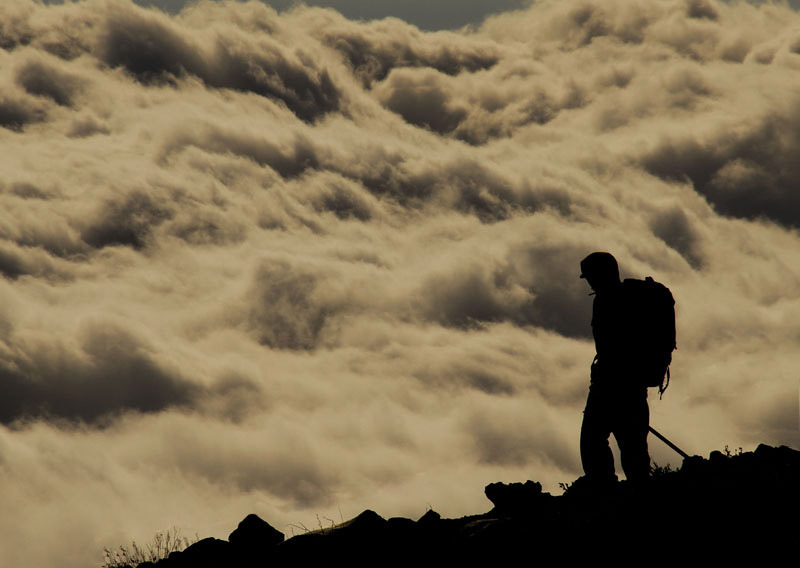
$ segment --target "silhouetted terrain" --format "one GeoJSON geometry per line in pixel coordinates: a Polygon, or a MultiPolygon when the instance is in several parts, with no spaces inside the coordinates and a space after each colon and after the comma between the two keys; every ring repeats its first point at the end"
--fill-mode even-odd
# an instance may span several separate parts
{"type": "Polygon", "coordinates": [[[369,509],[341,525],[284,539],[284,535],[255,515],[248,515],[225,541],[208,537],[156,564],[142,563],[138,568],[166,568],[351,565],[366,566],[493,565],[514,559],[514,564],[541,564],[547,559],[566,562],[607,558],[626,563],[648,564],[669,558],[697,561],[699,554],[708,559],[755,558],[762,560],[793,550],[798,528],[797,513],[800,473],[800,452],[785,446],[775,448],[762,444],[753,452],[735,454],[712,452],[707,460],[697,456],[686,459],[678,471],[657,471],[647,484],[635,485],[625,482],[606,488],[588,487],[578,481],[557,497],[543,491],[537,482],[489,484],[484,491],[494,506],[488,513],[446,520],[431,509],[417,521],[404,518],[385,519],[369,509]]]}

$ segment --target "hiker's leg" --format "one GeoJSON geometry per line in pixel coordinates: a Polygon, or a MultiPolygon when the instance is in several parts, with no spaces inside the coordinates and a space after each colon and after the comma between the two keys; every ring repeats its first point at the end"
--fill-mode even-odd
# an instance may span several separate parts
{"type": "Polygon", "coordinates": [[[616,478],[615,473],[613,457],[608,440],[611,433],[609,410],[609,402],[591,388],[584,411],[580,441],[580,451],[583,468],[587,477],[603,480],[607,479],[616,478]]]}
{"type": "Polygon", "coordinates": [[[650,459],[648,450],[647,439],[649,431],[649,407],[647,401],[646,389],[643,393],[636,393],[628,399],[621,401],[618,416],[619,420],[615,423],[614,434],[620,449],[621,464],[627,478],[634,481],[645,479],[650,475],[650,459]]]}

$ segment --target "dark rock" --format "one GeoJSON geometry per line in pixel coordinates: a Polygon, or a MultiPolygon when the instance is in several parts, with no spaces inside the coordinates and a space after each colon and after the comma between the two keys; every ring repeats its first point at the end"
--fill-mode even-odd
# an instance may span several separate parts
{"type": "MultiPolygon", "coordinates": [[[[790,521],[800,499],[800,452],[786,446],[776,447],[761,445],[753,452],[712,452],[708,459],[697,456],[686,458],[680,470],[663,472],[641,483],[609,481],[604,488],[582,478],[573,483],[562,497],[543,493],[540,483],[492,483],[484,491],[495,508],[484,514],[454,519],[443,518],[431,509],[417,521],[397,517],[386,520],[370,509],[338,526],[308,532],[283,541],[283,535],[254,515],[248,516],[230,536],[230,543],[208,538],[156,564],[157,568],[254,568],[260,566],[301,566],[328,565],[335,559],[344,559],[350,567],[384,565],[415,565],[472,566],[516,563],[519,557],[531,558],[532,551],[557,550],[561,561],[570,564],[598,561],[597,552],[619,546],[620,557],[645,558],[652,554],[653,540],[672,535],[665,543],[675,551],[675,562],[688,550],[719,555],[720,543],[769,543],[770,551],[787,555],[796,540],[796,524],[790,521]]],[[[738,559],[739,548],[731,547],[731,559],[738,559]]],[[[762,557],[759,565],[771,565],[762,557]]],[[[150,563],[139,568],[154,568],[150,563]]]]}
{"type": "Polygon", "coordinates": [[[494,483],[490,484],[485,487],[485,495],[494,504],[496,512],[511,514],[524,510],[528,510],[535,506],[543,498],[542,487],[540,483],[529,480],[524,483],[513,483],[509,484],[501,483],[494,483]]]}
{"type": "Polygon", "coordinates": [[[426,540],[425,529],[416,522],[410,519],[401,517],[394,517],[387,520],[388,529],[387,542],[400,543],[407,549],[420,545],[426,540]]]}
{"type": "Polygon", "coordinates": [[[408,533],[414,531],[417,527],[417,523],[410,519],[402,517],[391,517],[387,522],[389,528],[392,532],[400,534],[401,533],[408,533]]]}
{"type": "Polygon", "coordinates": [[[441,515],[435,511],[430,508],[417,522],[422,525],[428,525],[436,522],[441,519],[441,515]]]}
{"type": "Polygon", "coordinates": [[[681,470],[685,472],[692,471],[696,471],[701,468],[705,460],[700,456],[694,455],[684,459],[682,465],[681,470]]]}
{"type": "Polygon", "coordinates": [[[372,510],[365,510],[354,518],[333,528],[320,531],[324,534],[337,539],[350,539],[360,537],[369,537],[371,538],[388,530],[389,526],[388,521],[372,510]]]}
{"type": "Polygon", "coordinates": [[[237,564],[233,560],[232,547],[227,541],[211,538],[206,538],[191,545],[181,552],[173,552],[167,559],[158,561],[157,568],[216,568],[220,566],[232,566],[237,564]]]}
{"type": "Polygon", "coordinates": [[[773,464],[792,465],[796,466],[800,465],[800,451],[795,450],[784,445],[776,448],[761,443],[755,450],[754,455],[758,460],[768,464],[773,464]]]}
{"type": "Polygon", "coordinates": [[[718,451],[712,451],[709,457],[709,462],[714,463],[723,463],[727,458],[722,452],[718,451]]]}
{"type": "Polygon", "coordinates": [[[372,563],[380,564],[380,556],[384,554],[392,535],[389,522],[373,511],[365,510],[356,517],[337,526],[292,537],[277,547],[278,557],[283,562],[291,561],[300,565],[325,564],[329,563],[331,558],[347,556],[349,564],[366,565],[372,563]]]}
{"type": "Polygon", "coordinates": [[[255,514],[250,514],[240,522],[237,528],[229,535],[229,541],[233,548],[238,565],[245,566],[253,566],[263,564],[268,560],[273,553],[275,548],[284,541],[284,534],[274,528],[255,514]]]}
{"type": "Polygon", "coordinates": [[[250,514],[241,521],[236,529],[230,534],[228,539],[230,543],[236,547],[248,548],[257,547],[271,547],[276,546],[285,540],[284,534],[270,525],[255,514],[250,514]]]}

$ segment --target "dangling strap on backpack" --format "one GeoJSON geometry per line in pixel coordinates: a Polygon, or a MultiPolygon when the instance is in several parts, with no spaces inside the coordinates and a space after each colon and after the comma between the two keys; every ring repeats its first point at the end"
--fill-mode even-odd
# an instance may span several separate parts
{"type": "Polygon", "coordinates": [[[662,385],[659,386],[659,399],[661,400],[664,392],[668,388],[670,380],[670,369],[668,365],[666,372],[666,381],[662,382],[662,385]]]}

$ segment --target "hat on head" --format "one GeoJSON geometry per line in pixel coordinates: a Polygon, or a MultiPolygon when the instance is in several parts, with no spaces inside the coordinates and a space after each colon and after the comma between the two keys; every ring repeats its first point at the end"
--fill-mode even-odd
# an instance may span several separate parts
{"type": "Polygon", "coordinates": [[[608,275],[615,276],[619,280],[619,268],[616,260],[610,253],[604,252],[593,252],[581,261],[580,265],[581,269],[581,273],[580,278],[586,278],[587,274],[596,275],[608,275]]]}

